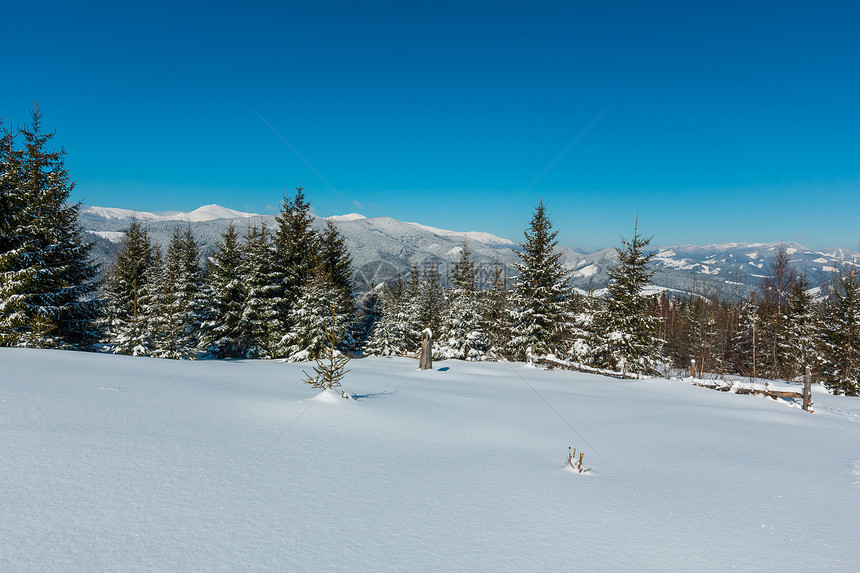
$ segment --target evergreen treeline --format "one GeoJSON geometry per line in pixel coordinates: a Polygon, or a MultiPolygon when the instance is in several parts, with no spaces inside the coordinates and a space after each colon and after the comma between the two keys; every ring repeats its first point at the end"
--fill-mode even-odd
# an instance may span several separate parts
{"type": "Polygon", "coordinates": [[[812,298],[809,278],[793,267],[784,247],[769,261],[768,276],[748,298],[728,300],[717,293],[676,296],[648,294],[652,275],[650,241],[635,228],[631,240],[622,240],[605,292],[580,293],[571,288],[569,269],[561,262],[555,232],[542,202],[538,205],[526,230],[512,277],[498,261],[489,269],[489,284],[479,284],[477,266],[465,242],[447,278],[436,265],[414,266],[408,276],[389,284],[376,285],[357,302],[352,291],[352,261],[344,240],[330,221],[322,231],[314,230],[310,206],[301,188],[285,197],[274,229],[251,221],[245,230],[229,225],[205,265],[200,264],[199,247],[189,227],[177,227],[165,252],[153,243],[142,223],[133,220],[100,290],[94,281],[97,273],[77,220],[79,206],[67,202],[74,185],[64,164],[64,153],[47,149],[52,136],[41,131],[41,113],[35,109],[28,127],[4,130],[0,142],[0,345],[106,350],[117,353],[173,358],[277,358],[308,360],[320,358],[328,346],[327,332],[345,332],[339,350],[376,355],[397,355],[417,351],[424,328],[433,331],[435,357],[469,360],[552,360],[580,368],[639,375],[671,367],[687,369],[693,359],[699,372],[797,380],[809,364],[828,387],[839,393],[860,395],[860,272],[852,265],[821,289],[819,303],[812,298]]]}
{"type": "Polygon", "coordinates": [[[103,318],[104,340],[113,352],[169,358],[267,358],[280,357],[292,360],[318,359],[328,345],[326,334],[333,319],[337,328],[347,330],[340,350],[356,350],[356,343],[351,334],[355,312],[351,289],[351,259],[342,236],[331,223],[320,233],[313,229],[310,207],[300,187],[293,196],[286,196],[277,219],[278,227],[273,233],[263,224],[250,223],[243,237],[231,223],[223,233],[205,268],[199,265],[199,248],[190,230],[176,227],[164,258],[139,222],[133,220],[126,232],[114,267],[107,272],[102,294],[106,311],[103,318]]]}

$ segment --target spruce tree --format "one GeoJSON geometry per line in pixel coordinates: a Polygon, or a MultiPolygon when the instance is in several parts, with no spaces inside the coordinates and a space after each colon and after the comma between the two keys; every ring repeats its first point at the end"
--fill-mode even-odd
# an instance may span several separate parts
{"type": "Polygon", "coordinates": [[[595,366],[599,363],[596,358],[601,352],[605,339],[601,330],[599,318],[603,312],[603,299],[595,295],[593,289],[589,288],[587,294],[573,297],[569,309],[569,318],[567,331],[568,341],[568,358],[577,363],[588,366],[595,366]]]}
{"type": "Polygon", "coordinates": [[[152,243],[145,228],[133,217],[125,232],[116,261],[106,277],[102,293],[106,341],[115,353],[133,354],[135,348],[140,345],[144,326],[142,307],[143,292],[147,282],[152,276],[152,271],[158,265],[159,259],[157,248],[152,243]]]}
{"type": "Polygon", "coordinates": [[[373,356],[393,356],[402,355],[410,349],[413,317],[407,300],[408,294],[407,286],[402,278],[390,286],[386,286],[382,289],[380,316],[373,328],[371,335],[365,350],[366,354],[373,356]]]}
{"type": "Polygon", "coordinates": [[[246,284],[246,260],[237,231],[231,222],[223,233],[215,251],[209,259],[206,277],[208,290],[211,294],[211,314],[202,329],[202,348],[216,358],[241,358],[249,356],[254,345],[251,327],[244,314],[244,306],[247,295],[246,284]]]}
{"type": "MultiPolygon", "coordinates": [[[[280,355],[290,361],[316,360],[322,357],[330,343],[330,333],[333,329],[339,333],[346,333],[351,323],[351,315],[338,310],[339,289],[325,267],[320,264],[315,273],[302,282],[302,291],[300,297],[292,306],[289,318],[290,328],[278,346],[284,349],[280,355]]],[[[347,346],[350,342],[340,339],[340,345],[347,346]]]]}
{"type": "Polygon", "coordinates": [[[825,318],[825,326],[820,336],[821,354],[821,361],[818,369],[825,385],[833,392],[852,396],[860,396],[860,272],[853,263],[848,270],[844,271],[838,279],[829,299],[826,303],[825,318]]]}
{"type": "Polygon", "coordinates": [[[201,293],[202,279],[198,261],[199,248],[189,229],[184,234],[180,227],[176,227],[172,236],[162,271],[154,313],[150,316],[149,329],[153,342],[153,356],[175,359],[195,357],[198,344],[197,336],[201,322],[201,293]]]}
{"type": "Polygon", "coordinates": [[[817,328],[817,314],[813,298],[809,291],[809,281],[806,275],[802,272],[791,287],[787,297],[784,330],[784,334],[779,352],[783,359],[783,373],[787,379],[793,379],[803,376],[806,365],[811,365],[817,362],[815,349],[817,328]]]}
{"type": "Polygon", "coordinates": [[[762,359],[763,354],[761,340],[761,328],[760,305],[755,292],[751,292],[738,313],[738,322],[732,342],[732,354],[735,368],[740,374],[753,378],[763,375],[764,370],[762,359]]]}
{"type": "Polygon", "coordinates": [[[352,280],[353,273],[352,258],[346,245],[346,241],[332,221],[326,219],[326,225],[320,237],[320,256],[322,263],[331,277],[332,282],[339,292],[340,296],[339,305],[350,309],[354,307],[352,292],[353,287],[352,280]]]}
{"type": "Polygon", "coordinates": [[[514,285],[512,312],[512,329],[511,350],[515,360],[524,360],[529,349],[536,355],[559,353],[562,341],[562,325],[565,319],[565,304],[571,292],[569,285],[569,274],[560,261],[561,253],[556,251],[557,243],[557,231],[552,231],[552,225],[546,213],[546,208],[542,200],[536,208],[528,229],[524,232],[525,242],[520,245],[522,250],[517,252],[520,262],[515,265],[517,274],[514,285]]]}
{"type": "Polygon", "coordinates": [[[616,249],[618,260],[617,265],[609,270],[608,301],[606,312],[603,319],[608,349],[606,357],[608,368],[626,373],[647,373],[654,369],[659,358],[661,341],[655,337],[659,318],[648,314],[648,298],[642,293],[649,284],[654,271],[647,266],[655,253],[646,251],[652,237],[646,238],[638,232],[638,221],[632,238],[629,242],[622,238],[622,246],[616,249]]]}
{"type": "Polygon", "coordinates": [[[242,319],[248,325],[250,332],[250,343],[246,357],[270,358],[277,355],[277,347],[283,333],[280,310],[283,306],[281,282],[283,275],[275,269],[272,262],[275,257],[275,248],[270,234],[264,222],[259,226],[250,226],[243,247],[245,262],[244,282],[246,291],[242,309],[242,319]]]}
{"type": "Polygon", "coordinates": [[[421,275],[417,295],[415,299],[417,303],[417,321],[414,333],[416,347],[418,344],[423,330],[429,328],[435,338],[440,335],[442,328],[443,313],[446,305],[445,294],[438,268],[435,262],[429,262],[421,275]]]}
{"type": "Polygon", "coordinates": [[[280,214],[275,215],[278,226],[275,237],[275,256],[272,262],[272,272],[279,290],[279,318],[285,331],[289,326],[288,318],[293,305],[302,294],[302,285],[306,278],[314,275],[320,260],[320,237],[312,227],[313,218],[302,188],[297,186],[295,196],[285,196],[280,214]]]}
{"type": "Polygon", "coordinates": [[[489,349],[485,333],[482,327],[482,314],[476,284],[476,273],[475,264],[467,245],[464,240],[460,253],[460,258],[453,268],[451,275],[451,288],[448,294],[448,303],[443,313],[442,328],[439,339],[439,355],[445,358],[468,360],[485,360],[489,349]]]}
{"type": "Polygon", "coordinates": [[[487,336],[488,352],[493,358],[498,359],[506,358],[511,338],[510,311],[510,292],[505,268],[498,258],[495,258],[491,272],[489,289],[481,293],[483,316],[482,329],[487,336]]]}
{"type": "Polygon", "coordinates": [[[41,131],[41,113],[37,108],[32,111],[32,123],[19,132],[25,141],[22,149],[14,150],[14,135],[4,134],[1,154],[4,213],[0,218],[4,227],[0,257],[0,343],[11,345],[33,345],[35,331],[49,343],[38,345],[80,349],[90,349],[100,336],[96,323],[101,305],[91,295],[96,289],[97,268],[90,258],[92,244],[84,243],[78,219],[79,205],[67,203],[74,184],[64,164],[65,153],[46,150],[54,134],[41,131]]]}

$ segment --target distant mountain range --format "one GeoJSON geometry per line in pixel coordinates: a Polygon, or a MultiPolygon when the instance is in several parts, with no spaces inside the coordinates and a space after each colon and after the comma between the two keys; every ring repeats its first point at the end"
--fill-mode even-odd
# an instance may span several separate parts
{"type": "MultiPolygon", "coordinates": [[[[344,236],[354,259],[357,287],[363,290],[408,271],[414,265],[435,264],[443,275],[458,258],[464,241],[478,264],[479,281],[487,283],[493,263],[497,259],[512,274],[513,264],[519,260],[514,249],[521,248],[513,241],[487,233],[451,231],[385,217],[369,218],[354,213],[329,218],[344,236]]],[[[655,290],[670,290],[706,295],[717,293],[724,297],[744,296],[758,285],[767,272],[768,259],[776,252],[779,243],[729,243],[703,246],[689,245],[654,247],[656,254],[652,263],[656,271],[653,280],[655,290]]],[[[176,225],[190,225],[201,246],[201,254],[205,258],[215,246],[230,220],[240,231],[263,220],[270,229],[275,229],[274,217],[237,211],[216,205],[207,205],[191,212],[143,213],[124,209],[82,206],[79,219],[89,239],[96,242],[95,256],[100,263],[108,265],[118,250],[123,233],[133,215],[143,222],[154,240],[165,248],[176,225]]],[[[600,292],[608,279],[607,272],[616,262],[615,248],[609,248],[594,252],[586,252],[561,246],[562,259],[572,272],[574,286],[584,291],[590,288],[600,292]]],[[[844,249],[810,250],[796,243],[785,243],[792,262],[809,276],[813,285],[828,283],[834,272],[860,258],[860,253],[844,249]]],[[[314,224],[318,229],[324,226],[324,219],[317,218],[314,224]]]]}

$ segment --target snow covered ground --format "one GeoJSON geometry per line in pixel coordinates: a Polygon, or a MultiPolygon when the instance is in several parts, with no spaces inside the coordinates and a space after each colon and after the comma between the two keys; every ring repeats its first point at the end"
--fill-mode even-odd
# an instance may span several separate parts
{"type": "Polygon", "coordinates": [[[570,571],[593,570],[860,570],[860,400],[816,393],[814,414],[805,413],[787,401],[723,393],[665,380],[625,381],[572,372],[544,371],[515,364],[436,362],[433,371],[418,372],[412,359],[353,360],[343,388],[359,399],[327,398],[300,381],[307,365],[262,361],[173,361],[67,352],[0,348],[0,571],[129,570],[209,571],[230,570],[371,570],[570,571]],[[592,471],[581,476],[565,469],[569,445],[582,450],[592,471]]]}

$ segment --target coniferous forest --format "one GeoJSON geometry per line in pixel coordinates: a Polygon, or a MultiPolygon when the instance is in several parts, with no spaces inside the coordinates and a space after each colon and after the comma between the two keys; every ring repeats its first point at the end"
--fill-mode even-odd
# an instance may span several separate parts
{"type": "Polygon", "coordinates": [[[811,365],[816,378],[837,394],[860,395],[860,274],[853,264],[834,274],[831,283],[812,285],[802,269],[793,267],[783,247],[768,261],[760,287],[747,297],[731,299],[715,293],[651,294],[651,239],[634,227],[630,239],[622,239],[609,280],[600,293],[575,291],[570,284],[570,270],[563,264],[546,204],[538,203],[528,223],[513,272],[496,262],[484,285],[465,242],[449,276],[442,276],[437,265],[414,266],[409,274],[361,293],[354,291],[352,261],[345,241],[331,221],[321,232],[313,229],[310,205],[301,186],[284,198],[273,229],[253,221],[244,228],[228,227],[205,265],[190,227],[177,226],[165,253],[153,242],[142,222],[131,221],[117,256],[100,281],[77,218],[80,205],[68,202],[74,186],[62,152],[51,149],[52,133],[43,130],[41,112],[36,108],[25,128],[4,129],[0,143],[0,345],[98,351],[176,359],[219,358],[279,358],[296,361],[319,359],[329,346],[328,332],[342,332],[339,351],[356,355],[401,355],[417,351],[423,329],[431,329],[437,359],[544,361],[572,368],[630,376],[665,374],[670,368],[689,369],[695,359],[695,373],[795,380],[811,365]]]}

